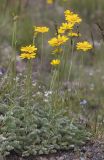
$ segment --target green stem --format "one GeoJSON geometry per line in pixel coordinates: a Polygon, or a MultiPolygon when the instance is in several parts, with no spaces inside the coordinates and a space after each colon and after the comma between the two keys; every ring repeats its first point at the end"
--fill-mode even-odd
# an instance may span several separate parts
{"type": "Polygon", "coordinates": [[[50,86],[50,90],[53,90],[55,86],[57,75],[57,70],[56,68],[53,72],[53,74],[50,86]]]}
{"type": "Polygon", "coordinates": [[[33,46],[35,43],[35,41],[37,37],[37,33],[35,33],[33,37],[33,46]]]}
{"type": "Polygon", "coordinates": [[[60,57],[61,63],[62,64],[58,66],[59,74],[58,83],[58,87],[62,86],[63,81],[65,73],[65,69],[66,65],[65,58],[66,54],[65,56],[65,45],[64,47],[62,53],[58,53],[62,56],[60,57]]]}
{"type": "Polygon", "coordinates": [[[41,67],[40,68],[42,69],[44,58],[44,54],[43,56],[44,53],[44,49],[43,51],[44,47],[43,42],[44,38],[42,33],[42,41],[41,54],[41,67]]]}
{"type": "Polygon", "coordinates": [[[68,82],[70,79],[71,74],[73,63],[73,59],[74,47],[74,41],[72,39],[71,48],[71,57],[70,66],[68,74],[68,82]]]}
{"type": "MultiPolygon", "coordinates": [[[[16,53],[14,49],[13,53],[12,57],[13,55],[13,63],[12,65],[13,69],[12,67],[13,75],[13,80],[17,79],[16,78],[16,53]]],[[[17,21],[14,21],[14,28],[12,40],[12,46],[15,50],[16,48],[16,35],[17,25],[17,21]]]]}
{"type": "Polygon", "coordinates": [[[28,60],[27,65],[27,73],[26,77],[27,75],[26,80],[26,94],[27,104],[29,104],[31,100],[32,92],[32,61],[30,60],[28,60]]]}
{"type": "Polygon", "coordinates": [[[9,77],[9,90],[11,94],[12,94],[15,88],[15,94],[16,92],[16,50],[15,52],[16,48],[16,38],[17,24],[17,20],[13,20],[13,27],[12,42],[12,49],[13,47],[12,55],[11,55],[9,64],[8,68],[7,73],[9,77]]]}

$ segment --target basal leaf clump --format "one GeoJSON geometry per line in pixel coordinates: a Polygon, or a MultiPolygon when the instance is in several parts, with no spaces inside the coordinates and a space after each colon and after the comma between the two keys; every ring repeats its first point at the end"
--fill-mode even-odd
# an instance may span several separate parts
{"type": "Polygon", "coordinates": [[[5,156],[9,155],[13,151],[17,154],[21,156],[26,156],[42,154],[46,154],[58,151],[58,150],[69,149],[73,146],[73,147],[84,144],[85,141],[89,138],[90,134],[84,130],[84,128],[79,125],[72,122],[71,122],[70,118],[69,118],[63,114],[65,112],[55,113],[54,110],[50,110],[47,108],[38,107],[34,106],[30,106],[27,108],[22,107],[18,106],[14,106],[12,110],[7,111],[5,115],[0,117],[0,124],[2,127],[0,130],[0,152],[5,156]]]}

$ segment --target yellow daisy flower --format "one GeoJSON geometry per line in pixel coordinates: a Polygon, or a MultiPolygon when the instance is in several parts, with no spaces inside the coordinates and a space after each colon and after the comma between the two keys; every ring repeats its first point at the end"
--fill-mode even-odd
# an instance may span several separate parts
{"type": "Polygon", "coordinates": [[[68,37],[64,36],[58,35],[58,37],[55,37],[48,41],[49,44],[54,47],[55,46],[59,46],[66,42],[68,39],[68,37]]]}
{"type": "Polygon", "coordinates": [[[55,65],[53,66],[58,65],[60,64],[60,60],[59,59],[55,59],[51,61],[51,65],[55,65]]]}
{"type": "Polygon", "coordinates": [[[88,42],[86,41],[82,41],[84,42],[78,42],[76,46],[77,48],[77,50],[80,50],[87,51],[91,49],[92,49],[92,45],[88,42]]]}
{"type": "Polygon", "coordinates": [[[30,46],[21,47],[21,51],[24,52],[32,53],[38,49],[33,45],[28,45],[30,46]]]}
{"type": "Polygon", "coordinates": [[[74,25],[77,23],[79,23],[83,20],[77,15],[79,14],[74,14],[70,15],[66,15],[66,17],[65,18],[68,23],[72,23],[74,25]]]}
{"type": "Polygon", "coordinates": [[[69,15],[72,15],[74,13],[69,10],[67,10],[64,12],[65,16],[65,17],[69,15]]]}
{"type": "Polygon", "coordinates": [[[49,28],[44,26],[40,27],[36,27],[35,25],[34,30],[34,31],[40,33],[44,33],[49,31],[49,28]]]}
{"type": "Polygon", "coordinates": [[[21,59],[31,59],[35,58],[36,54],[35,51],[37,51],[37,47],[36,49],[35,45],[28,45],[30,46],[21,47],[21,52],[22,52],[20,56],[21,59]]]}
{"type": "Polygon", "coordinates": [[[36,53],[21,53],[20,58],[23,59],[32,59],[36,57],[36,53]]]}

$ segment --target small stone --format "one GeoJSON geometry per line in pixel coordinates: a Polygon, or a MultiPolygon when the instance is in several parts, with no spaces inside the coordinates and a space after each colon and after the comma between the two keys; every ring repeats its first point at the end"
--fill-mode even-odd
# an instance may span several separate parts
{"type": "Polygon", "coordinates": [[[89,152],[86,153],[86,157],[88,158],[92,158],[93,157],[93,153],[89,151],[89,152]]]}
{"type": "Polygon", "coordinates": [[[64,156],[61,157],[60,156],[58,160],[64,160],[64,156]]]}

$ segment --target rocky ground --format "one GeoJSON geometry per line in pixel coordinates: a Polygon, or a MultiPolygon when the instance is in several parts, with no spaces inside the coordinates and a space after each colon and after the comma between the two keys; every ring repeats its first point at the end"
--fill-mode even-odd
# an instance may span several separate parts
{"type": "Polygon", "coordinates": [[[1,158],[0,160],[104,160],[104,141],[95,141],[97,142],[92,142],[88,144],[87,145],[82,147],[82,148],[78,150],[74,150],[65,152],[65,151],[57,153],[58,154],[51,154],[46,156],[46,155],[34,157],[30,157],[25,159],[26,158],[23,158],[15,156],[11,156],[6,158],[7,159],[3,159],[1,158]]]}

